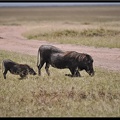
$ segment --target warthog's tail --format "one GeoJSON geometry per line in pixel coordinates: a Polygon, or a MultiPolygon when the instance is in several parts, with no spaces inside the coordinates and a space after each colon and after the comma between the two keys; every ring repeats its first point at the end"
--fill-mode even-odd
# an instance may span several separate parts
{"type": "Polygon", "coordinates": [[[40,62],[40,50],[38,50],[37,59],[37,68],[39,66],[40,62]]]}
{"type": "Polygon", "coordinates": [[[1,66],[2,73],[3,73],[5,69],[4,62],[3,60],[1,66]]]}

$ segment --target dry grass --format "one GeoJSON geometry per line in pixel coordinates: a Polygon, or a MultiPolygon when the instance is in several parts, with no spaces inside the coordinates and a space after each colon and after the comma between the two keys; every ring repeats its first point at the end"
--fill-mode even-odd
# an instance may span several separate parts
{"type": "MultiPolygon", "coordinates": [[[[50,67],[51,76],[48,77],[46,73],[44,68],[42,68],[42,76],[32,76],[28,75],[25,79],[21,80],[19,78],[21,77],[7,73],[7,78],[5,81],[1,71],[0,77],[0,114],[1,117],[66,117],[120,117],[120,73],[118,72],[110,71],[105,69],[95,68],[96,73],[94,77],[90,77],[84,70],[80,72],[83,77],[77,78],[72,78],[65,76],[66,73],[70,73],[68,69],[57,69],[50,67]]],[[[120,27],[120,11],[119,6],[114,7],[63,7],[55,8],[57,7],[49,8],[0,8],[0,25],[6,25],[15,26],[24,25],[30,30],[23,34],[26,37],[34,39],[47,40],[51,42],[55,42],[85,45],[92,46],[101,47],[120,48],[120,33],[119,35],[120,27]]],[[[4,51],[0,51],[0,63],[3,59],[7,58],[11,59],[19,63],[26,63],[35,69],[37,73],[36,61],[36,57],[34,56],[27,55],[9,52],[4,51]]]]}
{"type": "Polygon", "coordinates": [[[42,28],[42,32],[40,29],[33,30],[28,32],[24,34],[25,37],[26,35],[28,39],[32,39],[45,40],[51,42],[56,42],[64,44],[71,44],[84,45],[88,46],[103,47],[116,48],[120,48],[120,39],[119,41],[120,31],[118,30],[113,29],[97,28],[93,28],[95,29],[90,28],[81,30],[79,28],[79,30],[75,28],[76,29],[72,28],[74,29],[69,28],[65,29],[62,29],[62,26],[61,29],[57,30],[59,29],[53,30],[48,30],[44,31],[42,28]]]}
{"type": "MultiPolygon", "coordinates": [[[[82,77],[78,78],[73,78],[65,76],[65,73],[69,73],[69,69],[57,69],[50,67],[51,76],[48,77],[46,73],[44,68],[42,68],[42,75],[39,77],[38,75],[34,76],[28,76],[24,80],[19,80],[19,76],[13,75],[9,73],[7,74],[7,78],[5,81],[1,72],[0,77],[0,94],[1,92],[0,99],[0,117],[11,117],[15,116],[20,117],[120,117],[120,80],[119,82],[120,74],[116,72],[98,68],[95,68],[96,73],[94,77],[90,77],[85,71],[81,71],[82,77]]],[[[36,63],[36,57],[27,55],[10,52],[0,51],[0,63],[4,58],[9,58],[20,63],[26,63],[33,67],[37,72],[36,63]]],[[[1,71],[1,66],[0,69],[1,71]]]]}
{"type": "Polygon", "coordinates": [[[82,7],[45,7],[17,8],[0,8],[0,25],[8,25],[12,26],[25,25],[30,30],[23,34],[26,38],[32,39],[45,40],[51,42],[57,42],[65,44],[74,44],[92,46],[99,47],[120,48],[120,39],[119,41],[120,33],[120,22],[119,24],[120,18],[120,11],[119,6],[110,6],[88,7],[84,7],[80,6],[82,7]],[[66,33],[66,29],[67,31],[67,35],[65,35],[66,33]]]}
{"type": "Polygon", "coordinates": [[[119,19],[120,11],[119,6],[107,6],[109,7],[103,6],[99,6],[101,7],[39,7],[21,8],[0,8],[1,21],[1,25],[3,23],[10,22],[8,23],[15,22],[21,22],[21,24],[25,22],[29,24],[30,22],[39,23],[42,21],[61,21],[82,22],[86,24],[86,23],[93,22],[109,22],[114,20],[119,21],[119,19]],[[27,22],[28,20],[29,22],[29,23],[27,22]]]}

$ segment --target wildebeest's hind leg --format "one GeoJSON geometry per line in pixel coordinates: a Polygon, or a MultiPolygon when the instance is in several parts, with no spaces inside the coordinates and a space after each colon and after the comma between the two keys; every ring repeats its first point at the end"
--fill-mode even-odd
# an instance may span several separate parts
{"type": "Polygon", "coordinates": [[[6,75],[8,70],[5,69],[3,73],[4,79],[6,79],[6,75]]]}
{"type": "Polygon", "coordinates": [[[48,75],[49,76],[50,75],[49,68],[50,64],[46,62],[46,64],[45,68],[48,75]]]}

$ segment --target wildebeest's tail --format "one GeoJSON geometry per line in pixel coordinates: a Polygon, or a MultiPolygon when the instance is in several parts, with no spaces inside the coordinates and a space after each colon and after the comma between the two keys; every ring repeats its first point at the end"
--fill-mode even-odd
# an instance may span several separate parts
{"type": "Polygon", "coordinates": [[[37,60],[37,68],[39,66],[40,62],[40,50],[38,48],[37,60]]]}

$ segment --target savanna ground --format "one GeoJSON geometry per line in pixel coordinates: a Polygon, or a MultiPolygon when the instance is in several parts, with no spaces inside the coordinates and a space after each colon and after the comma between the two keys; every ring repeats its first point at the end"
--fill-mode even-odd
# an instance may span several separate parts
{"type": "Polygon", "coordinates": [[[0,94],[0,117],[7,117],[17,116],[28,117],[57,117],[102,117],[120,117],[120,59],[120,22],[120,6],[115,6],[105,7],[99,6],[101,7],[60,7],[26,8],[0,8],[0,63],[4,59],[8,58],[20,63],[26,63],[33,67],[37,73],[36,61],[37,51],[40,45],[45,44],[50,44],[60,48],[64,50],[73,50],[90,54],[93,57],[94,61],[95,76],[91,77],[84,71],[80,72],[82,76],[81,78],[71,78],[64,75],[70,71],[66,69],[62,70],[50,67],[51,76],[48,77],[43,67],[42,70],[42,75],[39,77],[38,75],[34,76],[28,76],[24,79],[20,81],[19,77],[8,73],[7,78],[5,81],[1,71],[0,78],[0,94]]]}

